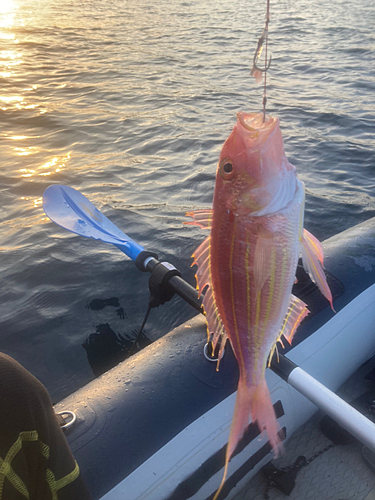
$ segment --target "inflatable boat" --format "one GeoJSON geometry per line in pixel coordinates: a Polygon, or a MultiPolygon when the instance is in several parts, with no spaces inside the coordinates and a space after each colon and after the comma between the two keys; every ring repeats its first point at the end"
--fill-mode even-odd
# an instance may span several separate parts
{"type": "MultiPolygon", "coordinates": [[[[75,417],[65,434],[94,499],[113,500],[208,500],[213,498],[223,475],[225,450],[232,418],[238,378],[237,363],[228,344],[218,372],[215,364],[205,350],[207,339],[204,315],[198,314],[194,319],[181,325],[159,340],[124,361],[56,405],[55,412],[71,411],[75,417]]],[[[292,292],[307,304],[311,312],[300,326],[291,347],[280,350],[280,365],[274,357],[272,369],[267,369],[266,377],[275,411],[286,442],[318,409],[312,400],[329,413],[332,407],[338,417],[346,411],[328,390],[335,391],[364,363],[375,354],[375,217],[323,242],[327,277],[334,299],[335,314],[299,265],[297,272],[298,281],[292,292]],[[327,389],[326,405],[319,404],[319,399],[327,389]],[[307,385],[310,400],[300,393],[307,385]]],[[[73,189],[54,185],[45,191],[44,210],[52,220],[72,231],[114,244],[122,250],[132,251],[131,259],[142,253],[145,264],[155,262],[155,256],[146,252],[139,245],[135,255],[121,231],[109,222],[88,200],[73,203],[73,189]],[[95,214],[96,227],[89,224],[95,214]],[[68,212],[61,212],[62,203],[68,212]],[[73,207],[76,217],[69,212],[73,207]]],[[[229,463],[228,478],[219,498],[231,499],[273,456],[266,438],[251,422],[229,463]]],[[[348,420],[358,438],[375,449],[375,428],[370,421],[356,421],[356,416],[348,414],[340,423],[348,428],[344,421],[348,420]]],[[[187,291],[179,293],[199,310],[199,301],[187,291]]],[[[181,280],[176,272],[170,280],[181,280]]]]}

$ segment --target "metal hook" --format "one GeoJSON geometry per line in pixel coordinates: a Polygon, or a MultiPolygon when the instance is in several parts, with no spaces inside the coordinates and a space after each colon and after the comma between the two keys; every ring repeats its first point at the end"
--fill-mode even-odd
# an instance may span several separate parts
{"type": "Polygon", "coordinates": [[[263,48],[263,46],[268,36],[268,29],[265,27],[263,30],[261,35],[258,41],[257,47],[254,55],[253,62],[253,63],[250,74],[255,77],[257,76],[255,72],[265,73],[269,68],[272,60],[272,54],[270,57],[268,62],[266,63],[264,68],[259,68],[258,64],[257,64],[259,59],[261,56],[263,48]]]}
{"type": "Polygon", "coordinates": [[[63,416],[63,415],[67,415],[71,417],[71,420],[65,424],[60,427],[63,429],[67,429],[74,425],[74,424],[77,420],[77,416],[74,412],[67,410],[65,410],[58,413],[56,414],[63,416]]]}
{"type": "Polygon", "coordinates": [[[272,59],[272,54],[269,59],[267,64],[266,65],[264,69],[259,68],[256,62],[253,62],[253,66],[251,70],[251,75],[253,76],[254,71],[257,70],[263,73],[265,73],[270,67],[272,59]]]}
{"type": "Polygon", "coordinates": [[[224,348],[221,354],[220,358],[215,358],[210,356],[209,356],[207,351],[209,343],[206,343],[203,350],[205,358],[209,361],[213,362],[217,362],[220,359],[220,361],[223,357],[225,353],[225,349],[224,348]]]}

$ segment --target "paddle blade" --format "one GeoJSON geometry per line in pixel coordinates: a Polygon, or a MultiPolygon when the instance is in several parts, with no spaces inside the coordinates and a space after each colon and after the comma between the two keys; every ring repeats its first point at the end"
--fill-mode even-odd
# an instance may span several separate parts
{"type": "Polygon", "coordinates": [[[55,184],[48,187],[43,194],[43,208],[46,214],[52,221],[66,229],[80,235],[116,245],[121,250],[129,257],[134,260],[144,248],[132,240],[107,218],[83,195],[79,191],[67,186],[55,184]]]}

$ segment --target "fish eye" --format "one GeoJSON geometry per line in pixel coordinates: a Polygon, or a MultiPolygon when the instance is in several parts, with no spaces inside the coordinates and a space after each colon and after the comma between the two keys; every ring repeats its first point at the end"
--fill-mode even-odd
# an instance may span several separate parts
{"type": "Polygon", "coordinates": [[[219,171],[221,176],[224,180],[229,180],[233,177],[234,173],[234,168],[233,163],[230,159],[226,158],[220,163],[219,171]]]}

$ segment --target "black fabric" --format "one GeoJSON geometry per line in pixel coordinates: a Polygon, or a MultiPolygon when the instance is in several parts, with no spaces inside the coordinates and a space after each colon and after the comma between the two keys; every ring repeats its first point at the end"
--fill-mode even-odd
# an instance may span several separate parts
{"type": "Polygon", "coordinates": [[[30,500],[87,500],[91,498],[80,474],[68,484],[60,488],[61,484],[53,483],[67,476],[76,470],[76,463],[53,410],[51,401],[47,391],[41,383],[17,362],[8,356],[0,353],[0,447],[1,469],[0,480],[3,486],[0,495],[0,500],[25,500],[24,494],[20,493],[15,486],[18,477],[26,488],[28,492],[30,500]],[[9,452],[16,449],[15,443],[21,443],[18,451],[14,451],[14,455],[9,465],[3,461],[9,462],[9,452]],[[58,489],[53,493],[50,486],[51,482],[58,489]],[[46,479],[47,475],[50,479],[49,484],[46,479]]]}

